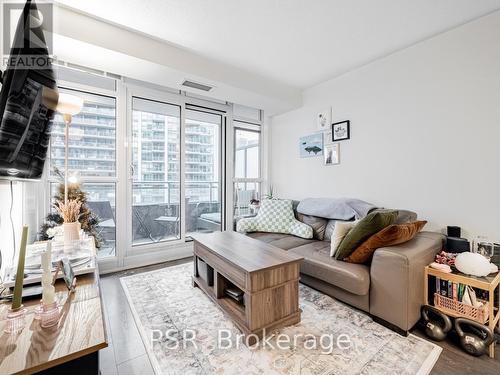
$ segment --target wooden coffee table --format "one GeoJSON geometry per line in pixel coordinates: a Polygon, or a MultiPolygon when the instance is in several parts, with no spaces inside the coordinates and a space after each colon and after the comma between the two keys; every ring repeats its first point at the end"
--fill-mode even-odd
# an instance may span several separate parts
{"type": "Polygon", "coordinates": [[[300,322],[299,293],[299,281],[300,263],[303,258],[273,246],[235,232],[228,232],[204,234],[194,234],[194,266],[193,285],[203,290],[223,311],[227,313],[236,325],[248,337],[248,341],[251,345],[266,332],[300,322]],[[226,295],[225,289],[235,287],[243,291],[243,298],[240,302],[226,295]],[[212,277],[207,277],[207,273],[211,273],[212,277]]]}

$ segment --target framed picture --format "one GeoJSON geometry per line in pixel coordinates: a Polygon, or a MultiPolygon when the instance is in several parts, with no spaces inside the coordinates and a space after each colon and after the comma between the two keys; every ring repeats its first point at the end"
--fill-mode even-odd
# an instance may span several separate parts
{"type": "Polygon", "coordinates": [[[332,143],[334,144],[326,145],[324,148],[324,163],[326,166],[340,164],[340,144],[336,143],[332,143]]]}
{"type": "Polygon", "coordinates": [[[316,133],[307,136],[301,137],[299,141],[300,157],[302,158],[319,156],[323,155],[323,133],[316,133]]]}
{"type": "Polygon", "coordinates": [[[333,144],[333,137],[332,130],[330,127],[330,129],[324,132],[323,135],[323,140],[324,146],[333,144]]]}
{"type": "Polygon", "coordinates": [[[338,122],[332,124],[332,129],[333,141],[340,141],[350,139],[350,121],[348,120],[346,121],[338,122]]]}
{"type": "Polygon", "coordinates": [[[317,121],[317,127],[318,131],[325,131],[329,129],[330,129],[331,119],[331,108],[327,108],[318,113],[316,121],[317,121]]]}

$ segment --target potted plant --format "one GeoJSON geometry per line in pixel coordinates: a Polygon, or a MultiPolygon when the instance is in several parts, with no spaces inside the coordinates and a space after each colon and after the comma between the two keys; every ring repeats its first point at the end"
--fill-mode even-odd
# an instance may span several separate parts
{"type": "Polygon", "coordinates": [[[63,219],[64,241],[65,245],[69,244],[73,241],[79,239],[80,224],[78,220],[80,216],[81,202],[77,200],[69,200],[65,202],[57,200],[54,206],[63,219]]]}

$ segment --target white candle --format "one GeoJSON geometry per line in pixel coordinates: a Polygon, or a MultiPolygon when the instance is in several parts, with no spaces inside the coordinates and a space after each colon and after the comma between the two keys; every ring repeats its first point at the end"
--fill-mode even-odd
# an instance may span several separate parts
{"type": "Polygon", "coordinates": [[[48,305],[52,304],[55,300],[55,289],[53,285],[43,286],[42,302],[44,305],[48,305]]]}
{"type": "Polygon", "coordinates": [[[42,285],[43,289],[42,294],[42,300],[43,304],[48,305],[53,303],[55,299],[55,289],[52,283],[52,271],[51,248],[51,240],[47,244],[47,248],[45,252],[41,254],[41,263],[43,271],[42,280],[42,285]]]}
{"type": "Polygon", "coordinates": [[[47,246],[46,251],[41,254],[41,263],[42,269],[44,274],[52,272],[51,271],[51,241],[47,242],[47,246]]]}

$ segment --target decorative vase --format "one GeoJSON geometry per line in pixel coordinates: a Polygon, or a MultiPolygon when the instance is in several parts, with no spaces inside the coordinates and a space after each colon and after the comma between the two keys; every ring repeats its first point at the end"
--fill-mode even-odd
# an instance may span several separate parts
{"type": "Polygon", "coordinates": [[[64,237],[64,246],[66,251],[66,248],[70,248],[74,241],[79,240],[79,233],[80,223],[78,222],[75,222],[71,223],[63,223],[64,237]]]}

